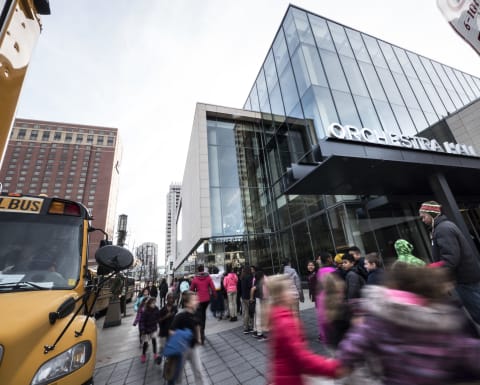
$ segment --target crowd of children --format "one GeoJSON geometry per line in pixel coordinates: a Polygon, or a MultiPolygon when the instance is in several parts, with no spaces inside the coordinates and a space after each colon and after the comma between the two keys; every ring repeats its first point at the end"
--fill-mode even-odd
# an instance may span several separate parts
{"type": "Polygon", "coordinates": [[[321,253],[316,261],[309,261],[307,267],[307,279],[309,297],[315,304],[318,316],[319,338],[329,349],[331,357],[323,357],[310,351],[304,337],[299,312],[299,302],[303,300],[303,293],[297,271],[285,260],[283,273],[269,276],[251,266],[246,266],[236,272],[228,265],[225,272],[214,268],[209,275],[201,265],[198,275],[191,281],[184,279],[171,288],[161,309],[156,308],[156,301],[143,292],[136,301],[137,315],[134,324],[139,326],[142,351],[141,361],[145,363],[147,351],[151,343],[154,359],[158,361],[167,339],[181,329],[189,329],[193,337],[182,355],[182,362],[189,361],[197,384],[204,383],[199,347],[205,342],[205,311],[210,303],[213,315],[219,319],[229,317],[231,321],[242,315],[244,334],[253,336],[261,341],[269,340],[271,356],[269,385],[304,384],[303,375],[319,375],[335,378],[349,376],[354,379],[344,383],[393,384],[439,384],[466,379],[480,379],[480,368],[477,364],[480,357],[480,340],[460,307],[449,299],[448,292],[452,285],[444,269],[427,267],[424,262],[412,254],[413,246],[407,240],[398,240],[395,244],[398,260],[386,269],[379,253],[370,253],[363,257],[359,248],[353,247],[334,257],[328,253],[321,253]],[[358,368],[362,368],[362,383],[353,376],[358,368]],[[160,345],[157,351],[156,332],[160,338],[160,345]],[[183,305],[183,311],[177,312],[177,303],[183,305]]]}

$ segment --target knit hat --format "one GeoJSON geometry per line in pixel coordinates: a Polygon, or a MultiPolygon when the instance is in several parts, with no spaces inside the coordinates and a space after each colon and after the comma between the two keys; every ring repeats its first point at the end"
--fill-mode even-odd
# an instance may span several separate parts
{"type": "Polygon", "coordinates": [[[419,210],[420,213],[425,213],[430,215],[434,218],[441,214],[441,207],[442,207],[438,202],[434,201],[429,201],[422,203],[422,204],[419,210]]]}

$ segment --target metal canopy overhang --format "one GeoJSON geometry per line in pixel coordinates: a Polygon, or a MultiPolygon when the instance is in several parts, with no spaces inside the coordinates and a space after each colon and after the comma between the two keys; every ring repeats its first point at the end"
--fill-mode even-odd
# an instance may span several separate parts
{"type": "Polygon", "coordinates": [[[429,183],[429,176],[439,172],[444,175],[454,195],[475,195],[480,196],[480,158],[443,153],[408,149],[401,147],[392,147],[326,139],[319,143],[318,149],[320,153],[319,159],[323,159],[320,163],[310,164],[292,164],[290,177],[291,182],[286,186],[285,194],[319,194],[392,195],[417,195],[432,194],[432,189],[429,183]]]}

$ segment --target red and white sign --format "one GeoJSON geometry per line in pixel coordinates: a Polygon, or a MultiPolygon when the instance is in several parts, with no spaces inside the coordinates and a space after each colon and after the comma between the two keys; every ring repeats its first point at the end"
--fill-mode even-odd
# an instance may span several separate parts
{"type": "Polygon", "coordinates": [[[480,54],[480,19],[479,15],[480,5],[480,0],[437,0],[437,5],[444,16],[457,33],[480,54]]]}

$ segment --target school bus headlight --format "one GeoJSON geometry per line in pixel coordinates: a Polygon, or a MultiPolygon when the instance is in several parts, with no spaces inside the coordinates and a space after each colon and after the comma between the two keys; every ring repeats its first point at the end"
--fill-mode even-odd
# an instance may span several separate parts
{"type": "Polygon", "coordinates": [[[85,365],[89,360],[92,354],[92,347],[90,341],[83,341],[48,361],[38,369],[32,381],[31,385],[41,385],[50,383],[71,373],[85,365]]]}

